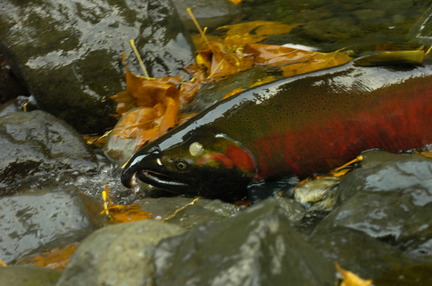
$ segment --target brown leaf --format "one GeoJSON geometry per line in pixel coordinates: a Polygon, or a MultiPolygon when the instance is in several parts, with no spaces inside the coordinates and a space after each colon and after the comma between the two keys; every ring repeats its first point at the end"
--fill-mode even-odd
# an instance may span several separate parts
{"type": "Polygon", "coordinates": [[[352,60],[350,56],[338,51],[330,53],[321,53],[315,52],[313,56],[306,61],[301,63],[289,64],[281,68],[285,77],[287,77],[323,69],[332,67],[344,64],[352,60]]]}

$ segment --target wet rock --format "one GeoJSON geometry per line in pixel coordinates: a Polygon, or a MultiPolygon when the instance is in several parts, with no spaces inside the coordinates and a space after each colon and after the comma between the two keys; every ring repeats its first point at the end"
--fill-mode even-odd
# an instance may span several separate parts
{"type": "Polygon", "coordinates": [[[14,72],[22,75],[41,108],[65,120],[83,133],[101,132],[113,125],[115,120],[108,114],[113,113],[113,104],[108,97],[122,90],[122,86],[124,69],[121,62],[123,52],[130,53],[129,40],[134,38],[149,72],[156,77],[169,74],[176,74],[179,68],[190,63],[192,59],[192,52],[187,38],[184,34],[174,7],[169,0],[155,1],[105,1],[86,0],[77,2],[48,0],[46,1],[4,2],[0,11],[0,38],[4,45],[13,55],[20,70],[14,72]]]}
{"type": "Polygon", "coordinates": [[[112,285],[126,285],[130,286],[139,285],[153,285],[153,277],[154,267],[152,261],[155,246],[161,239],[182,233],[183,229],[177,226],[171,224],[148,220],[109,226],[101,229],[97,231],[85,239],[79,247],[63,274],[59,281],[58,286],[74,285],[103,285],[107,286],[112,285]]]}
{"type": "Polygon", "coordinates": [[[432,6],[430,6],[423,14],[418,20],[411,32],[411,37],[416,38],[422,44],[426,46],[428,46],[432,44],[432,6]]]}
{"type": "MultiPolygon", "coordinates": [[[[18,96],[24,96],[29,94],[25,85],[22,79],[12,71],[12,66],[13,60],[2,52],[0,52],[0,104],[4,103],[9,100],[16,98],[18,96]]],[[[0,42],[0,51],[2,50],[0,42]]]]}
{"type": "Polygon", "coordinates": [[[201,198],[194,203],[192,198],[178,197],[164,198],[146,198],[136,202],[143,210],[148,211],[154,216],[152,217],[160,220],[170,218],[169,222],[180,226],[186,229],[189,229],[193,227],[209,221],[218,221],[236,214],[240,210],[232,204],[227,203],[217,200],[210,200],[201,198]]]}
{"type": "Polygon", "coordinates": [[[49,114],[42,111],[34,111],[30,112],[20,112],[8,115],[0,118],[0,144],[5,151],[0,153],[0,195],[10,194],[17,191],[24,186],[30,184],[35,183],[35,178],[42,180],[55,179],[63,172],[73,173],[77,174],[95,171],[97,167],[94,155],[81,138],[69,125],[49,114]]]}
{"type": "Polygon", "coordinates": [[[182,235],[166,239],[159,244],[155,252],[156,280],[156,285],[285,285],[289,281],[289,285],[334,285],[334,266],[327,261],[291,227],[284,211],[280,208],[275,200],[268,200],[232,218],[213,223],[208,223],[195,228],[182,235]]]}
{"type": "Polygon", "coordinates": [[[341,204],[318,225],[311,237],[311,241],[327,257],[345,264],[342,265],[366,278],[371,278],[375,281],[387,281],[385,285],[396,285],[400,283],[408,283],[402,285],[415,285],[414,282],[420,282],[426,285],[432,282],[429,274],[432,269],[432,260],[430,254],[430,242],[432,238],[432,225],[430,221],[432,214],[432,160],[420,155],[392,154],[386,152],[372,151],[363,154],[364,158],[359,168],[344,176],[340,182],[339,188],[341,204]]]}
{"type": "Polygon", "coordinates": [[[8,101],[3,104],[0,105],[0,117],[14,113],[22,111],[30,111],[37,110],[37,104],[33,96],[22,96],[20,95],[15,98],[8,101]]]}
{"type": "Polygon", "coordinates": [[[199,23],[202,27],[215,28],[228,23],[231,21],[239,10],[239,6],[225,0],[187,0],[185,1],[173,1],[173,4],[176,8],[182,22],[185,23],[186,27],[191,30],[196,31],[196,28],[189,15],[186,10],[187,8],[191,8],[192,12],[199,23]]]}
{"type": "Polygon", "coordinates": [[[430,274],[432,269],[432,265],[430,261],[415,258],[405,255],[399,250],[384,242],[371,237],[360,231],[344,228],[333,228],[327,232],[322,232],[314,235],[310,241],[326,258],[339,264],[344,268],[355,273],[364,279],[373,279],[374,285],[383,285],[387,286],[400,285],[430,285],[432,281],[430,274]]]}
{"type": "Polygon", "coordinates": [[[63,246],[67,244],[81,239],[97,228],[100,224],[98,216],[99,211],[98,206],[102,206],[92,199],[86,196],[79,190],[73,187],[66,187],[53,190],[42,190],[38,192],[23,194],[0,198],[0,259],[9,264],[22,256],[50,249],[50,245],[54,247],[63,246]]]}
{"type": "MultiPolygon", "coordinates": [[[[416,38],[418,31],[413,36],[412,31],[414,26],[421,27],[421,23],[416,23],[431,4],[427,2],[404,0],[392,2],[392,6],[385,2],[371,1],[352,1],[348,0],[336,1],[326,1],[306,0],[304,1],[262,1],[249,1],[242,3],[242,17],[251,20],[266,20],[279,21],[289,24],[297,23],[301,24],[288,34],[271,37],[264,42],[275,44],[293,43],[317,47],[324,51],[333,51],[345,47],[360,53],[386,49],[414,49],[423,43],[431,42],[428,38],[416,38]]],[[[428,33],[427,26],[420,33],[424,35],[428,33]]]]}
{"type": "Polygon", "coordinates": [[[61,271],[41,268],[32,267],[12,266],[7,267],[0,267],[0,286],[55,286],[61,274],[61,271]]]}

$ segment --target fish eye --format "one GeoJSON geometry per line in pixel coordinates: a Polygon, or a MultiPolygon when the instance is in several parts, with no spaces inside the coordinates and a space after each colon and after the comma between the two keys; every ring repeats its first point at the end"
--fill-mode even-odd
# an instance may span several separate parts
{"type": "Polygon", "coordinates": [[[189,166],[189,165],[186,161],[182,160],[177,160],[175,163],[176,168],[180,171],[185,171],[189,166]]]}

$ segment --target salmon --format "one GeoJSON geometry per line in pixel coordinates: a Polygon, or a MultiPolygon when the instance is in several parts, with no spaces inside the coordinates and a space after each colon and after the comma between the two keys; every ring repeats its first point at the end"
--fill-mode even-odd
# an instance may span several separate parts
{"type": "Polygon", "coordinates": [[[287,176],[305,177],[326,172],[356,157],[363,151],[371,149],[382,149],[393,153],[420,147],[432,142],[432,129],[430,125],[432,114],[432,64],[396,70],[388,67],[357,67],[350,63],[338,67],[284,79],[254,88],[220,102],[137,151],[123,168],[121,179],[124,185],[130,187],[135,178],[157,187],[180,194],[205,196],[211,198],[239,198],[245,195],[246,186],[254,180],[264,179],[269,180],[287,176]]]}

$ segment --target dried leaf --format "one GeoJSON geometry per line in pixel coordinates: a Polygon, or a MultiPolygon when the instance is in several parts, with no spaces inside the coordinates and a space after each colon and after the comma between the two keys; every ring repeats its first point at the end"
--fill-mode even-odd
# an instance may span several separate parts
{"type": "Polygon", "coordinates": [[[240,4],[242,1],[243,0],[228,0],[234,4],[240,4]]]}
{"type": "Polygon", "coordinates": [[[342,275],[343,279],[342,284],[341,282],[340,286],[368,286],[372,285],[373,280],[364,280],[355,274],[342,268],[342,267],[337,264],[336,263],[336,268],[338,272],[342,275]]]}
{"type": "Polygon", "coordinates": [[[114,95],[109,97],[117,102],[116,111],[119,115],[120,114],[124,113],[136,107],[135,103],[136,101],[137,100],[126,91],[122,91],[114,95]]]}
{"type": "Polygon", "coordinates": [[[221,26],[216,30],[226,29],[226,35],[224,40],[224,44],[235,47],[239,46],[243,46],[248,43],[256,43],[261,41],[272,35],[276,35],[285,34],[289,33],[293,28],[298,26],[300,24],[294,24],[290,25],[279,22],[269,21],[252,21],[238,24],[221,26]]]}
{"type": "Polygon", "coordinates": [[[32,265],[38,267],[42,267],[51,269],[62,270],[66,267],[79,244],[79,243],[75,242],[66,246],[62,248],[55,248],[49,251],[40,254],[36,256],[28,257],[20,260],[17,264],[22,265],[32,265]]]}
{"type": "Polygon", "coordinates": [[[245,90],[242,88],[235,88],[235,89],[225,95],[223,98],[224,99],[228,98],[241,92],[245,90]]]}
{"type": "Polygon", "coordinates": [[[295,63],[300,63],[308,61],[316,52],[291,48],[277,45],[255,44],[247,44],[244,49],[244,52],[254,55],[254,59],[256,63],[260,64],[273,66],[277,66],[295,63]]]}
{"type": "Polygon", "coordinates": [[[344,64],[351,61],[351,57],[339,51],[337,51],[330,53],[321,53],[315,52],[313,56],[305,62],[301,63],[289,64],[281,68],[283,72],[283,76],[287,77],[314,71],[328,68],[333,67],[344,64]]]}
{"type": "Polygon", "coordinates": [[[277,78],[274,76],[268,76],[266,77],[261,79],[256,82],[249,87],[250,88],[256,87],[261,85],[275,81],[277,78]]]}
{"type": "Polygon", "coordinates": [[[7,267],[7,264],[1,260],[0,261],[0,266],[5,267],[7,267]]]}
{"type": "Polygon", "coordinates": [[[163,101],[164,98],[168,96],[171,97],[178,97],[178,91],[176,87],[181,81],[181,77],[177,76],[154,79],[147,79],[143,77],[132,74],[127,68],[126,73],[126,81],[127,91],[130,95],[136,99],[136,106],[141,107],[151,107],[163,101]]]}
{"type": "Polygon", "coordinates": [[[117,110],[122,112],[122,117],[112,131],[112,136],[124,139],[136,139],[137,144],[136,149],[157,138],[173,127],[177,124],[178,111],[180,106],[180,93],[177,86],[181,81],[181,77],[177,76],[154,79],[149,79],[132,74],[127,68],[126,73],[126,80],[127,90],[116,95],[115,98],[119,103],[117,110]],[[138,107],[134,109],[128,109],[131,107],[138,107]],[[127,109],[122,107],[127,105],[127,109]]]}
{"type": "Polygon", "coordinates": [[[415,154],[417,154],[421,155],[430,159],[432,159],[432,152],[430,151],[424,151],[420,152],[414,151],[415,154]]]}
{"type": "Polygon", "coordinates": [[[210,42],[210,48],[205,50],[201,50],[197,52],[197,62],[201,69],[206,69],[206,79],[217,80],[222,78],[228,76],[236,74],[241,71],[245,70],[253,65],[253,60],[250,56],[233,52],[228,49],[227,46],[222,43],[210,42]]]}
{"type": "Polygon", "coordinates": [[[152,213],[142,210],[137,204],[125,205],[118,205],[114,203],[111,199],[109,195],[109,189],[106,185],[105,188],[102,192],[103,205],[104,209],[101,213],[101,215],[106,215],[110,220],[112,224],[121,223],[136,221],[147,219],[152,219],[152,213]]]}
{"type": "Polygon", "coordinates": [[[343,52],[337,51],[330,53],[322,53],[297,49],[275,45],[253,44],[249,44],[244,47],[244,52],[249,53],[254,55],[255,61],[256,63],[273,66],[280,66],[284,76],[288,77],[313,71],[340,65],[350,61],[352,59],[343,52]]]}

